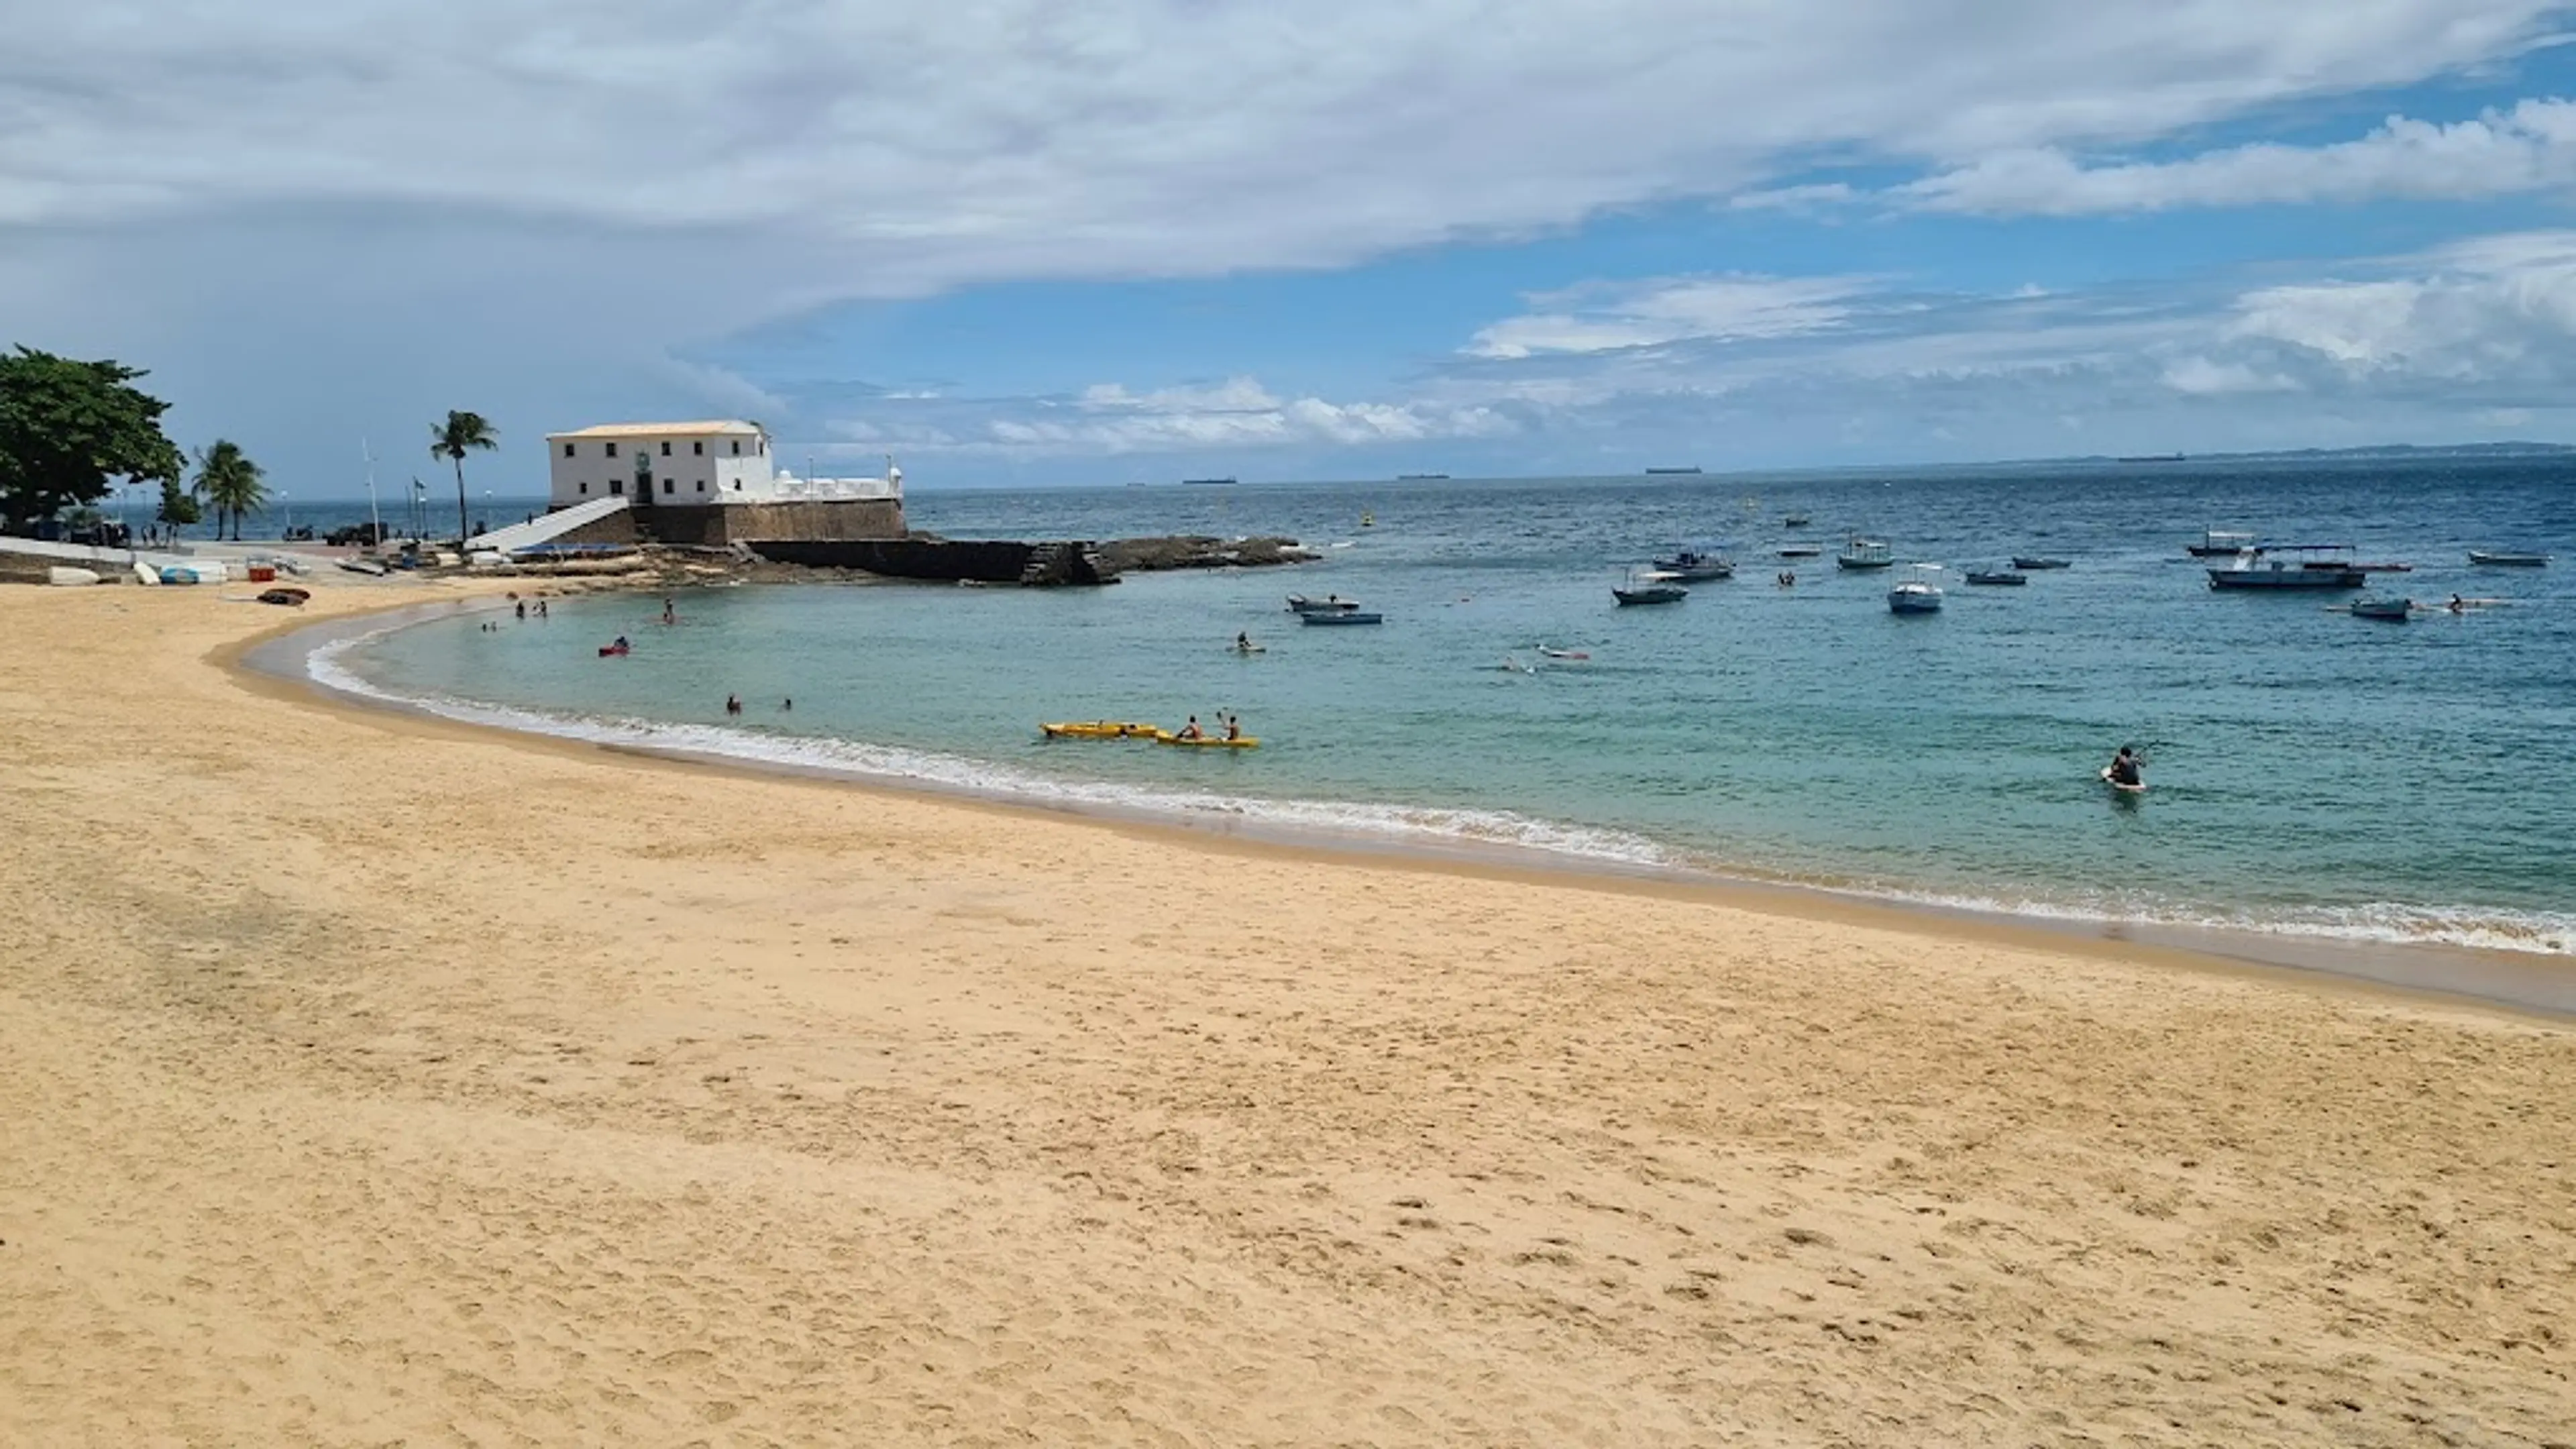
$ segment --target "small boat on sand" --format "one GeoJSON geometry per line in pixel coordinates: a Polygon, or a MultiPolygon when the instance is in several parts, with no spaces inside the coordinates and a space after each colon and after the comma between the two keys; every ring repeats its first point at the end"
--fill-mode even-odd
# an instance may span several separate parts
{"type": "Polygon", "coordinates": [[[2515,567],[2544,567],[2550,562],[2551,554],[2523,551],[2471,550],[2467,556],[2472,565],[2515,567]]]}

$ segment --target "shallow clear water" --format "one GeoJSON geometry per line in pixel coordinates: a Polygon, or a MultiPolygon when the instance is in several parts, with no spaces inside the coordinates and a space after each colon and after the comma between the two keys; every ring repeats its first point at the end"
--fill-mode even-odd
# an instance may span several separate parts
{"type": "Polygon", "coordinates": [[[2576,748],[2576,469],[2560,463],[2448,461],[2406,465],[2161,465],[1766,478],[1441,482],[918,495],[914,526],[961,537],[1287,532],[1328,555],[1311,569],[1145,576],[1090,593],[901,586],[721,589],[681,595],[679,625],[658,625],[659,601],[624,597],[561,602],[548,623],[442,621],[365,641],[338,661],[383,689],[535,710],[557,726],[1007,790],[1183,811],[1226,810],[1360,831],[1461,836],[1627,860],[1676,862],[2010,909],[2576,950],[2576,748]],[[2417,565],[2371,591],[2498,602],[2392,626],[2329,610],[2349,595],[2213,593],[2181,549],[2207,526],[2342,542],[2417,565]],[[2017,590],[1949,586],[1941,615],[1900,619],[1884,607],[1890,575],[1838,573],[1830,549],[1850,529],[1893,539],[1899,559],[1978,565],[2024,551],[2075,560],[2017,590]],[[1203,719],[1235,710],[1264,747],[1241,753],[1037,739],[1040,719],[1203,719]],[[1688,541],[1730,544],[1740,572],[1669,608],[1617,609],[1608,590],[1624,565],[1688,541]],[[1354,595],[1388,616],[1380,628],[1302,629],[1282,608],[1289,591],[1354,595]],[[2111,799],[2093,773],[2122,741],[2150,754],[2148,797],[2111,799]],[[2467,548],[2542,547],[2563,557],[2547,570],[2471,569],[2467,548]],[[1794,538],[1824,544],[1827,557],[1783,563],[1773,553],[1794,538]],[[1583,665],[1540,659],[1539,644],[1591,652],[1583,665]],[[601,660],[595,646],[622,631],[634,655],[601,660]],[[1248,659],[1225,648],[1239,630],[1268,649],[1248,659]]]}

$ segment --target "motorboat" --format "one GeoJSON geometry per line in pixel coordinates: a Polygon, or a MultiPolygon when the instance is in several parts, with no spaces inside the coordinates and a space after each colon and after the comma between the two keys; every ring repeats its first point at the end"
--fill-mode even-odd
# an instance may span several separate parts
{"type": "Polygon", "coordinates": [[[2025,586],[2028,581],[2026,574],[2020,572],[1997,570],[1976,571],[1972,570],[1964,574],[1965,583],[1974,586],[2025,586]]]}
{"type": "Polygon", "coordinates": [[[1377,625],[1383,623],[1383,616],[1380,612],[1351,609],[1303,612],[1298,615],[1301,624],[1313,626],[1340,626],[1377,625]]]}
{"type": "Polygon", "coordinates": [[[1894,563],[1891,546],[1885,541],[1866,538],[1854,535],[1837,556],[1837,566],[1849,570],[1874,570],[1892,567],[1894,563]]]}
{"type": "Polygon", "coordinates": [[[1785,559],[1799,559],[1819,557],[1823,551],[1820,547],[1811,545],[1793,545],[1778,549],[1778,557],[1785,559]]]}
{"type": "Polygon", "coordinates": [[[1620,606],[1676,604],[1686,598],[1689,591],[1679,583],[1679,576],[1668,571],[1632,570],[1625,586],[1613,586],[1614,597],[1620,606]]]}
{"type": "Polygon", "coordinates": [[[2059,570],[2071,568],[2071,561],[2060,558],[2028,556],[2015,556],[2012,560],[2012,565],[2015,570],[2036,571],[2059,570]]]}
{"type": "Polygon", "coordinates": [[[1732,561],[1726,555],[1685,549],[1676,552],[1672,557],[1653,560],[1655,568],[1683,582],[1732,578],[1734,568],[1732,561]]]}
{"type": "Polygon", "coordinates": [[[1944,593],[1937,582],[1941,567],[1936,564],[1916,564],[1908,567],[1905,577],[1890,590],[1887,597],[1891,612],[1900,615],[1937,613],[1942,608],[1944,593]]]}
{"type": "Polygon", "coordinates": [[[2516,567],[2545,567],[2553,557],[2547,553],[2519,551],[2472,550],[2467,555],[2472,565],[2516,567]]]}
{"type": "Polygon", "coordinates": [[[1784,519],[1785,526],[1792,528],[1799,528],[1807,526],[1810,521],[1809,515],[1799,514],[1790,514],[1784,519]]]}
{"type": "Polygon", "coordinates": [[[2351,560],[2351,545],[2325,544],[2317,545],[2267,545],[2243,549],[2223,565],[2206,569],[2212,589],[2337,589],[2362,587],[2368,577],[2351,560]]]}
{"type": "Polygon", "coordinates": [[[2350,611],[2355,617],[2404,623],[2410,616],[2413,607],[2410,599],[2396,598],[2362,597],[2352,600],[2350,611]]]}
{"type": "Polygon", "coordinates": [[[1360,606],[1356,600],[1344,600],[1335,595],[1324,600],[1314,600],[1302,595],[1289,595],[1287,599],[1287,606],[1290,612],[1302,615],[1335,612],[1356,612],[1360,606]]]}
{"type": "Polygon", "coordinates": [[[2201,544],[2188,546],[2189,555],[2200,558],[2225,558],[2237,555],[2255,547],[2258,538],[2253,533],[2219,530],[2206,530],[2201,544]]]}

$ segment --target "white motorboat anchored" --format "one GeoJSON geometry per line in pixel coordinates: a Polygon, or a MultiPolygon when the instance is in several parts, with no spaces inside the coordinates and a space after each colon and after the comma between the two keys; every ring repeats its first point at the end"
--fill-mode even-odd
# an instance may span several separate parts
{"type": "Polygon", "coordinates": [[[1917,563],[1908,567],[1904,577],[1887,593],[1888,605],[1892,613],[1901,615],[1936,613],[1942,608],[1944,592],[1939,583],[1941,565],[1917,563]]]}

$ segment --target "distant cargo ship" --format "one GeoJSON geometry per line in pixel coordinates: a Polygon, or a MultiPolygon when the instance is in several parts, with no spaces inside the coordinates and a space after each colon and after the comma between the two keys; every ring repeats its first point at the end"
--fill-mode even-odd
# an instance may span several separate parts
{"type": "Polygon", "coordinates": [[[1191,478],[1182,480],[1183,486],[1214,486],[1233,485],[1237,483],[1237,478],[1229,477],[1191,478]]]}
{"type": "Polygon", "coordinates": [[[1397,481],[1422,481],[1445,480],[1451,476],[1444,473],[1407,473],[1397,475],[1397,481]]]}
{"type": "Polygon", "coordinates": [[[1702,473],[1702,469],[1697,466],[1680,466],[1676,467],[1649,467],[1644,470],[1647,475],[1689,475],[1702,473]]]}
{"type": "Polygon", "coordinates": [[[2169,463],[2186,461],[2184,453],[2177,452],[2168,454],[2124,456],[2118,457],[2113,461],[2126,464],[2147,463],[2169,463]]]}

